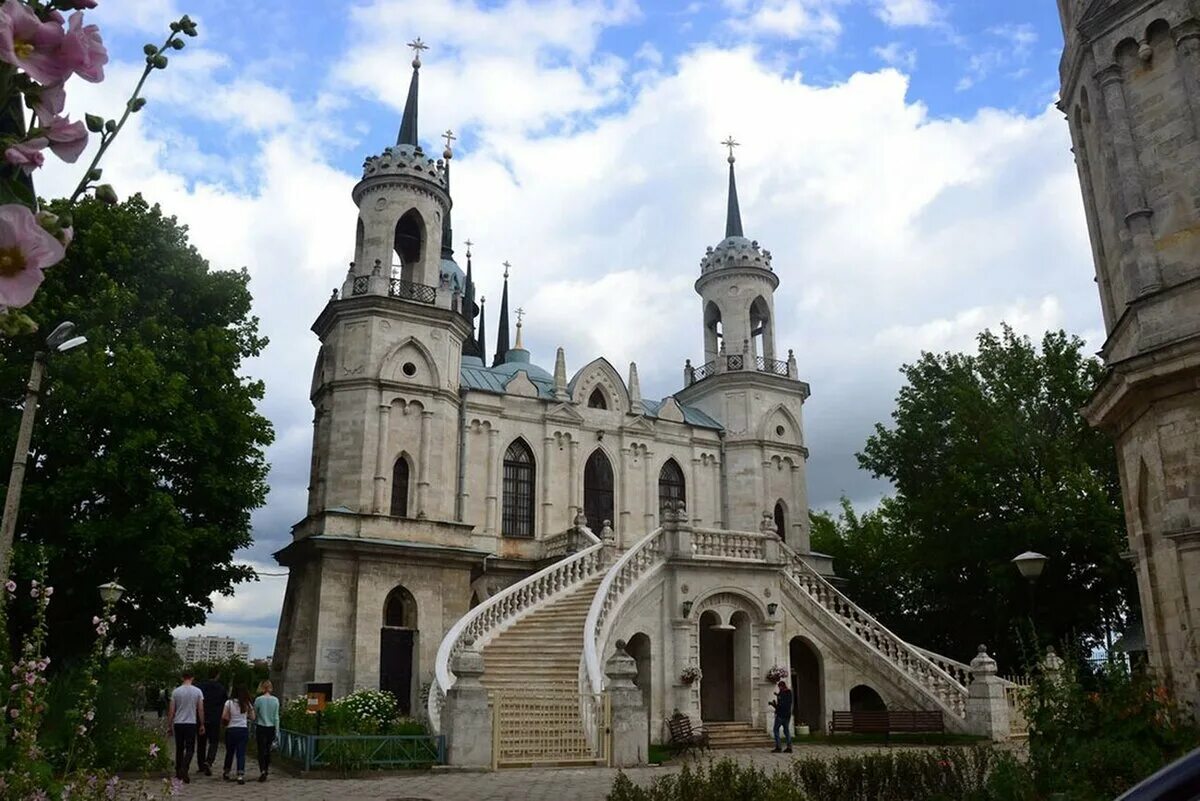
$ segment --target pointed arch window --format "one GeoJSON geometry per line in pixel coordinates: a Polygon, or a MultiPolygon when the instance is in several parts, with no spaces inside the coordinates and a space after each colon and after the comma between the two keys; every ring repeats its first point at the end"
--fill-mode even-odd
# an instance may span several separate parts
{"type": "Polygon", "coordinates": [[[671,508],[675,508],[679,502],[686,502],[686,488],[682,469],[674,459],[668,459],[661,468],[658,481],[659,503],[660,511],[671,504],[671,508]]]}
{"type": "Polygon", "coordinates": [[[410,209],[397,221],[394,237],[394,250],[400,261],[401,273],[400,278],[409,281],[414,281],[414,267],[420,260],[424,251],[424,221],[417,209],[410,209]]]}
{"type": "Polygon", "coordinates": [[[786,510],[782,501],[778,501],[774,508],[774,522],[777,535],[780,539],[786,539],[786,510]]]}
{"type": "Polygon", "coordinates": [[[600,387],[596,387],[589,397],[587,404],[588,408],[608,410],[608,406],[607,399],[603,391],[600,387]]]}
{"type": "Polygon", "coordinates": [[[503,467],[503,496],[502,535],[511,537],[532,538],[534,534],[534,503],[535,465],[531,449],[523,440],[517,439],[511,443],[504,454],[503,467]]]}
{"type": "Polygon", "coordinates": [[[598,533],[606,521],[611,521],[614,516],[614,476],[612,466],[604,451],[596,449],[587,460],[584,471],[584,513],[588,525],[594,533],[598,533]]]}
{"type": "Polygon", "coordinates": [[[390,515],[398,517],[408,517],[409,481],[410,471],[407,459],[402,455],[396,459],[393,467],[391,491],[390,515]]]}

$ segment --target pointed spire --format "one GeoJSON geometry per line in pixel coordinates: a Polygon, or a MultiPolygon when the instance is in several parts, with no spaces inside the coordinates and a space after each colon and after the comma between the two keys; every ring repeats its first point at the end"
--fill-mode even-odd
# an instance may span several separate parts
{"type": "MultiPolygon", "coordinates": [[[[453,259],[453,235],[451,221],[452,200],[451,207],[447,209],[443,220],[441,254],[443,259],[453,259]]],[[[451,142],[458,138],[448,129],[442,136],[445,141],[445,147],[443,153],[443,158],[445,182],[445,186],[448,196],[450,191],[450,164],[453,157],[451,142]]]]}
{"type": "Polygon", "coordinates": [[[522,340],[523,318],[525,312],[523,308],[518,307],[515,313],[517,318],[516,329],[516,337],[514,347],[514,349],[524,349],[522,340]]]}
{"type": "Polygon", "coordinates": [[[554,375],[554,396],[556,400],[563,401],[568,400],[567,386],[565,353],[563,347],[557,347],[554,375]]]}
{"type": "Polygon", "coordinates": [[[481,360],[486,363],[486,324],[485,315],[486,297],[481,296],[480,300],[479,315],[478,342],[478,348],[481,360]]]}
{"type": "Polygon", "coordinates": [[[407,45],[415,52],[412,62],[413,70],[401,124],[397,140],[397,145],[408,145],[418,147],[418,129],[417,125],[418,107],[419,72],[421,66],[420,53],[428,48],[419,37],[407,45]]]}
{"type": "Polygon", "coordinates": [[[743,231],[736,186],[734,164],[736,160],[733,154],[733,149],[740,145],[730,135],[722,144],[728,147],[729,153],[727,160],[729,164],[729,181],[726,232],[725,237],[743,237],[743,231]]]}
{"type": "Polygon", "coordinates": [[[492,367],[504,363],[509,349],[508,279],[511,266],[506,260],[505,265],[504,280],[498,327],[497,344],[492,367]]]}
{"type": "Polygon", "coordinates": [[[644,409],[642,405],[642,398],[640,388],[640,384],[636,362],[631,362],[629,369],[628,392],[632,409],[636,413],[642,413],[644,409]]]}

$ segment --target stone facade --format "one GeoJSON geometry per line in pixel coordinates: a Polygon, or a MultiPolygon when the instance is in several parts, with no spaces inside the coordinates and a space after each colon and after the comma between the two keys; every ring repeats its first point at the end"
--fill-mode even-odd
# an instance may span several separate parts
{"type": "Polygon", "coordinates": [[[1068,118],[1091,239],[1098,288],[1108,337],[1101,351],[1108,373],[1084,412],[1091,423],[1115,437],[1129,536],[1129,556],[1135,566],[1151,663],[1183,700],[1200,705],[1200,424],[1200,4],[1197,0],[1058,0],[1066,41],[1061,67],[1061,108],[1068,118]]]}

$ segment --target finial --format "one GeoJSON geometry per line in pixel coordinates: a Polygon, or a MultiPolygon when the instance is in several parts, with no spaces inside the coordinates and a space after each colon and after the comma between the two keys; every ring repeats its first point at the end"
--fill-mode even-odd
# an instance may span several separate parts
{"type": "Polygon", "coordinates": [[[507,260],[501,264],[505,269],[503,276],[506,281],[509,277],[511,265],[507,260]]]}
{"type": "Polygon", "coordinates": [[[486,302],[486,296],[482,296],[482,294],[480,298],[480,303],[483,304],[487,303],[486,302]]]}
{"type": "Polygon", "coordinates": [[[449,128],[443,133],[442,137],[445,141],[445,148],[443,154],[443,158],[447,160],[451,160],[453,156],[451,146],[451,142],[456,140],[457,138],[449,128]]]}
{"type": "Polygon", "coordinates": [[[522,337],[523,319],[525,312],[522,307],[518,307],[515,312],[517,318],[516,329],[515,349],[523,349],[522,337]]]}
{"type": "Polygon", "coordinates": [[[728,138],[720,143],[727,147],[729,151],[727,161],[731,164],[735,163],[734,148],[741,145],[734,139],[732,135],[726,137],[728,138]]]}
{"type": "Polygon", "coordinates": [[[471,247],[475,244],[468,239],[464,243],[466,247],[466,254],[467,258],[471,258],[471,247]]]}
{"type": "Polygon", "coordinates": [[[415,69],[419,69],[421,65],[420,55],[422,51],[429,49],[427,45],[425,45],[419,36],[413,41],[408,43],[407,46],[413,50],[414,54],[412,65],[415,69]]]}

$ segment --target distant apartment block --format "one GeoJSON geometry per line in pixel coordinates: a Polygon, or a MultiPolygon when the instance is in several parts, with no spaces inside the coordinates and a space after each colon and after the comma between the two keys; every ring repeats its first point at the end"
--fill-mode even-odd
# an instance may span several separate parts
{"type": "Polygon", "coordinates": [[[249,644],[230,637],[203,635],[175,639],[175,647],[183,662],[188,665],[198,662],[208,662],[221,661],[234,657],[249,661],[251,648],[249,644]]]}

